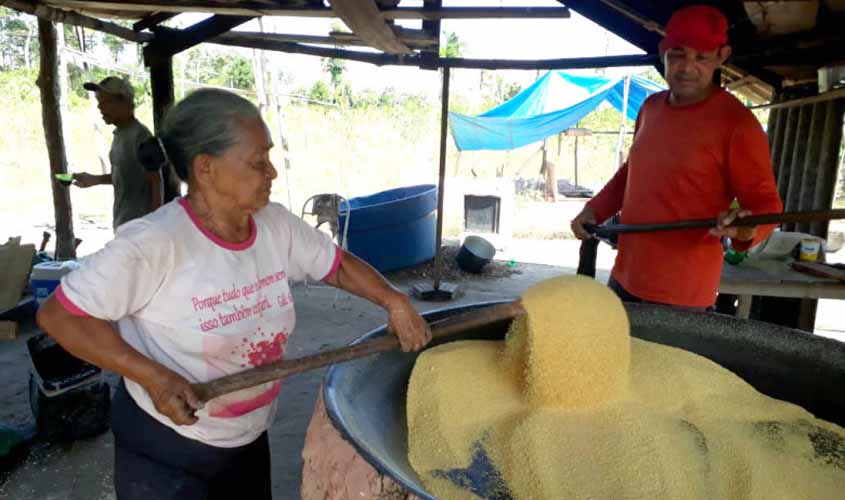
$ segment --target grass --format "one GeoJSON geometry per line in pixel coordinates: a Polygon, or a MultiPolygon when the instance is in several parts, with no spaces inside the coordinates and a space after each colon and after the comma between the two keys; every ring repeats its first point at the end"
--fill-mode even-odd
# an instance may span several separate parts
{"type": "MultiPolygon", "coordinates": [[[[426,106],[416,103],[411,106],[399,104],[394,106],[343,110],[305,105],[286,106],[284,120],[290,153],[290,169],[285,172],[281,147],[273,148],[272,157],[280,172],[273,189],[273,199],[291,207],[298,215],[306,198],[319,193],[339,193],[348,198],[402,186],[437,182],[439,159],[439,111],[433,102],[426,106]]],[[[0,232],[9,236],[53,224],[53,214],[50,172],[43,132],[37,87],[0,77],[0,108],[5,116],[15,117],[5,121],[4,134],[0,135],[0,174],[5,181],[0,196],[0,213],[17,215],[13,224],[5,224],[0,232]]],[[[93,102],[72,95],[69,110],[64,114],[69,171],[101,173],[99,154],[108,162],[108,151],[112,137],[112,128],[104,125],[93,102]]],[[[507,152],[466,152],[459,155],[449,139],[447,162],[447,191],[452,178],[539,177],[540,157],[538,144],[507,152]]],[[[611,139],[579,144],[580,183],[600,186],[613,173],[611,139]]],[[[87,189],[70,188],[75,219],[91,221],[109,228],[112,200],[111,190],[104,186],[87,189]]],[[[565,232],[568,224],[536,225],[536,219],[550,219],[542,210],[554,215],[556,206],[526,200],[533,208],[525,218],[516,213],[514,233],[549,238],[565,232]]],[[[571,139],[564,138],[559,161],[557,155],[557,139],[548,142],[549,160],[560,162],[559,177],[570,178],[571,139]]],[[[444,223],[447,236],[458,236],[462,213],[447,213],[444,223]]],[[[278,115],[273,110],[263,113],[278,145],[278,115]]],[[[152,128],[151,109],[147,102],[135,110],[140,120],[152,128]]],[[[40,239],[40,228],[35,234],[40,239]]]]}
{"type": "MultiPolygon", "coordinates": [[[[285,170],[281,147],[273,148],[272,157],[279,170],[272,197],[299,214],[306,199],[317,193],[338,193],[348,198],[402,186],[437,182],[439,159],[439,110],[436,102],[415,102],[378,107],[343,109],[294,104],[286,106],[283,120],[290,151],[290,170],[285,170]]],[[[51,183],[37,87],[32,82],[34,74],[15,78],[0,72],[0,111],[13,119],[4,121],[4,133],[0,135],[0,174],[4,180],[0,198],[0,213],[15,214],[14,219],[0,228],[0,238],[50,224],[53,219],[51,183]]],[[[542,154],[539,143],[510,151],[457,152],[450,138],[447,151],[447,195],[456,179],[539,178],[542,154]]],[[[66,145],[71,171],[101,172],[98,154],[107,159],[112,134],[110,127],[104,125],[92,101],[73,95],[65,115],[66,145]]],[[[535,239],[550,239],[570,236],[568,222],[581,208],[577,202],[568,201],[552,204],[519,197],[514,211],[513,235],[535,239]]],[[[615,172],[616,135],[596,135],[578,138],[578,183],[597,191],[615,172]]],[[[94,221],[101,226],[110,227],[112,195],[108,187],[85,189],[70,188],[76,220],[94,221]]],[[[547,159],[555,164],[558,178],[575,181],[574,137],[547,139],[547,159]]],[[[461,232],[462,212],[451,208],[444,219],[444,235],[454,237],[461,232]]],[[[610,109],[601,109],[587,125],[596,129],[618,126],[610,109]]],[[[264,113],[275,142],[279,145],[279,118],[273,109],[264,113]]],[[[150,126],[152,122],[150,105],[146,101],[136,110],[140,120],[150,126]]],[[[835,206],[845,208],[845,199],[838,199],[835,206]]],[[[630,146],[631,136],[626,136],[624,150],[630,146]]]]}

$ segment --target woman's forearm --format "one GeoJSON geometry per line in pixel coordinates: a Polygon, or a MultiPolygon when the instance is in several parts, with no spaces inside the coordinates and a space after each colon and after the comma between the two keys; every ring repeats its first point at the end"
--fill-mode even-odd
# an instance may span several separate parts
{"type": "Polygon", "coordinates": [[[388,331],[396,335],[403,351],[416,351],[422,349],[431,339],[431,331],[425,321],[414,308],[408,296],[396,289],[382,276],[374,269],[366,263],[353,255],[344,252],[337,272],[326,281],[331,284],[368,300],[383,307],[388,312],[388,331]]]}
{"type": "Polygon", "coordinates": [[[403,307],[409,304],[407,296],[392,286],[387,280],[368,264],[352,254],[344,252],[337,272],[327,280],[328,283],[356,295],[366,299],[388,310],[398,307],[403,307]]]}
{"type": "Polygon", "coordinates": [[[55,296],[51,296],[40,308],[37,315],[37,322],[40,328],[53,338],[66,350],[73,355],[99,367],[117,373],[146,387],[157,379],[166,368],[141,354],[121,338],[110,322],[91,317],[81,317],[73,315],[64,309],[55,296]]]}

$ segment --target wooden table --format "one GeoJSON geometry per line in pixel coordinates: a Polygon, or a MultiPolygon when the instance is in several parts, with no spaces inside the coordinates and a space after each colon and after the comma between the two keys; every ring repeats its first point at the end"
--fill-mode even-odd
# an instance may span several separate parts
{"type": "Polygon", "coordinates": [[[792,270],[787,262],[770,260],[766,261],[746,261],[737,266],[724,264],[719,292],[737,295],[739,300],[736,316],[742,318],[749,318],[753,296],[769,296],[791,298],[818,299],[836,299],[845,300],[845,283],[836,280],[819,278],[792,270]]]}

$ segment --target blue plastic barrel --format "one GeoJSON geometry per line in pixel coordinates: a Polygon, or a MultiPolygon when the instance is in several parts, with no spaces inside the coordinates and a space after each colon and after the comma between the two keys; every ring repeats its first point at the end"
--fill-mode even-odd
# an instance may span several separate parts
{"type": "MultiPolygon", "coordinates": [[[[412,266],[432,259],[435,255],[437,190],[435,185],[418,185],[393,189],[349,200],[350,214],[348,233],[348,250],[368,263],[382,273],[412,266]]],[[[347,205],[342,202],[341,211],[345,213],[339,218],[339,226],[341,234],[345,226],[347,205]]]]}

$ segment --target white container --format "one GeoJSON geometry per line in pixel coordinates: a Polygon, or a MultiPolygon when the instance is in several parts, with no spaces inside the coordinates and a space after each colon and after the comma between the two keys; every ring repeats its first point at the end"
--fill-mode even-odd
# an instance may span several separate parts
{"type": "Polygon", "coordinates": [[[33,293],[39,306],[41,305],[59,284],[62,277],[79,267],[78,261],[68,260],[70,261],[53,261],[36,264],[33,268],[30,277],[30,282],[33,293]]]}
{"type": "Polygon", "coordinates": [[[824,67],[818,69],[818,81],[819,93],[823,93],[840,87],[845,86],[845,65],[840,65],[824,67]]]}

